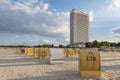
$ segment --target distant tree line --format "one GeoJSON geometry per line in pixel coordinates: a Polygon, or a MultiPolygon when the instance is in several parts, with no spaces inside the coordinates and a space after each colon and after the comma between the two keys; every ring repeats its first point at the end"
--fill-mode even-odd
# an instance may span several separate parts
{"type": "MultiPolygon", "coordinates": [[[[95,40],[91,42],[88,42],[84,45],[86,45],[86,48],[98,48],[102,46],[107,47],[119,47],[120,49],[120,42],[116,43],[114,42],[102,41],[100,42],[96,40],[95,40]]],[[[58,46],[53,45],[55,44],[44,44],[42,45],[37,45],[33,46],[25,45],[10,45],[4,46],[6,45],[0,45],[0,47],[9,47],[10,49],[10,47],[14,48],[21,47],[49,47],[50,48],[54,47],[57,48],[55,47],[59,48],[57,47],[62,48],[69,48],[71,46],[66,46],[61,44],[58,46]]]]}
{"type": "Polygon", "coordinates": [[[96,40],[95,40],[91,42],[87,42],[86,45],[87,48],[94,48],[94,47],[98,48],[102,46],[107,47],[120,47],[120,42],[116,43],[114,42],[102,41],[100,42],[96,40]]]}
{"type": "Polygon", "coordinates": [[[0,47],[7,47],[12,48],[16,48],[20,47],[18,48],[22,47],[20,48],[25,47],[29,47],[27,48],[32,47],[46,47],[50,48],[54,47],[55,48],[59,48],[57,47],[61,48],[68,47],[66,46],[61,44],[58,46],[53,45],[55,44],[45,44],[41,45],[37,45],[33,46],[25,45],[0,45],[0,47]]]}

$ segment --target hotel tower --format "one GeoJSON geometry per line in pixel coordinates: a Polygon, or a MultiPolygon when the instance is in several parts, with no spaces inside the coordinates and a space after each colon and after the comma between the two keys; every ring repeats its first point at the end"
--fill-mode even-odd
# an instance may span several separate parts
{"type": "Polygon", "coordinates": [[[72,45],[77,46],[83,44],[84,44],[89,41],[89,15],[79,10],[73,9],[70,13],[70,45],[74,46],[72,45]]]}

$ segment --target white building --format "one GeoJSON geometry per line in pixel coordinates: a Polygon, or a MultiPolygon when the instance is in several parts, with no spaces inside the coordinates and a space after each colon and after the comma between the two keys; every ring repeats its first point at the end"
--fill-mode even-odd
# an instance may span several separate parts
{"type": "Polygon", "coordinates": [[[71,45],[75,45],[75,46],[79,47],[82,45],[80,45],[81,43],[84,47],[83,43],[85,43],[89,41],[89,15],[81,11],[73,9],[70,14],[70,43],[71,45]]]}

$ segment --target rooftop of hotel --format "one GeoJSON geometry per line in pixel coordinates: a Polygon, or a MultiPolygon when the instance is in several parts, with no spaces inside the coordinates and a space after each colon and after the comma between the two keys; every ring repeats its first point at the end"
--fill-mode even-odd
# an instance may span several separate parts
{"type": "Polygon", "coordinates": [[[80,13],[87,15],[89,15],[87,13],[80,10],[74,9],[73,8],[71,12],[75,12],[80,13]]]}

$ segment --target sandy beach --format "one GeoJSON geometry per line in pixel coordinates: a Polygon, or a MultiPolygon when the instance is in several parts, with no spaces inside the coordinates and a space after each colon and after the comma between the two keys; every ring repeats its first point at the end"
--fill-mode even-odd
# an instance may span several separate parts
{"type": "Polygon", "coordinates": [[[29,56],[21,53],[20,51],[13,49],[8,49],[6,50],[0,50],[0,80],[97,80],[95,79],[100,80],[120,80],[120,52],[100,52],[101,56],[101,65],[102,71],[101,69],[102,74],[101,77],[94,77],[84,78],[80,78],[78,68],[78,57],[76,56],[69,58],[65,58],[65,60],[63,64],[57,64],[51,65],[48,63],[48,59],[41,59],[43,60],[38,59],[33,56],[29,56]]]}

